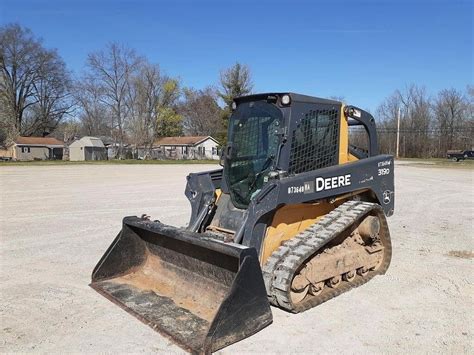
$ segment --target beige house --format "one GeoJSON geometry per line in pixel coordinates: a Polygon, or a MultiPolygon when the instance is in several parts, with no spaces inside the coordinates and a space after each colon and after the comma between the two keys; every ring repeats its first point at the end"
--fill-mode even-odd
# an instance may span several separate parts
{"type": "Polygon", "coordinates": [[[14,140],[11,144],[6,147],[0,148],[0,158],[5,159],[21,161],[41,160],[58,159],[62,159],[64,143],[55,138],[49,137],[22,137],[20,136],[14,140]]]}
{"type": "Polygon", "coordinates": [[[103,143],[99,138],[93,137],[84,137],[80,139],[75,141],[69,145],[69,160],[72,161],[97,160],[107,160],[107,151],[103,143]]]}
{"type": "Polygon", "coordinates": [[[204,159],[219,160],[218,147],[219,142],[210,136],[185,136],[183,137],[164,137],[158,140],[154,144],[154,151],[158,151],[161,156],[170,159],[204,159]]]}

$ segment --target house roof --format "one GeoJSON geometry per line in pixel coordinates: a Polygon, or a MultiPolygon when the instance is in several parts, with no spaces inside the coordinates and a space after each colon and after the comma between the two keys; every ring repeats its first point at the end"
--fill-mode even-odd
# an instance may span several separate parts
{"type": "Polygon", "coordinates": [[[184,145],[193,146],[198,144],[208,139],[211,139],[217,143],[215,139],[210,136],[186,136],[182,137],[164,137],[155,141],[154,145],[156,146],[165,145],[184,145]]]}
{"type": "Polygon", "coordinates": [[[21,136],[17,138],[13,141],[18,145],[33,145],[48,146],[50,145],[61,146],[65,145],[62,142],[55,138],[51,137],[23,137],[21,136]]]}
{"type": "Polygon", "coordinates": [[[86,147],[96,147],[105,148],[104,144],[103,143],[99,138],[95,137],[85,136],[87,137],[82,137],[82,138],[73,142],[70,146],[71,147],[81,147],[79,146],[86,147]]]}

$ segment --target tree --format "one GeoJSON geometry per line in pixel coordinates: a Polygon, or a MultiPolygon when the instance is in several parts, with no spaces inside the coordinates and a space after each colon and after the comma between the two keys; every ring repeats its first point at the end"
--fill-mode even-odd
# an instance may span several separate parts
{"type": "MultiPolygon", "coordinates": [[[[468,101],[461,92],[454,89],[447,89],[440,91],[434,103],[435,121],[440,134],[439,139],[439,147],[440,153],[445,154],[448,149],[463,149],[466,145],[463,141],[464,125],[467,119],[468,113],[468,101]]],[[[470,144],[471,142],[466,143],[470,144]]]]}
{"type": "Polygon", "coordinates": [[[226,144],[227,138],[227,132],[228,120],[231,114],[232,101],[237,97],[247,95],[251,93],[253,88],[253,84],[249,67],[247,65],[243,65],[238,62],[231,67],[220,72],[220,88],[218,92],[219,97],[224,101],[225,107],[222,113],[223,127],[218,139],[222,145],[226,144]]]}
{"type": "Polygon", "coordinates": [[[396,155],[396,141],[397,119],[398,110],[401,106],[401,101],[399,95],[395,92],[383,101],[379,106],[376,111],[378,137],[379,148],[381,153],[396,155]]]}
{"type": "Polygon", "coordinates": [[[111,124],[112,129],[117,130],[119,145],[118,154],[121,159],[123,156],[123,147],[125,139],[125,129],[127,121],[130,117],[130,110],[131,104],[127,101],[130,99],[131,81],[132,77],[136,74],[142,59],[131,49],[116,43],[111,43],[103,50],[89,54],[87,60],[87,65],[91,73],[98,81],[102,93],[101,100],[111,112],[112,123],[111,124]]]}
{"type": "Polygon", "coordinates": [[[161,107],[158,111],[157,121],[158,125],[158,137],[175,136],[180,136],[183,134],[182,123],[182,116],[177,113],[175,108],[171,107],[161,107]]]}
{"type": "Polygon", "coordinates": [[[151,148],[153,144],[155,136],[157,111],[159,107],[159,100],[162,89],[162,79],[160,75],[160,71],[158,65],[152,65],[147,62],[143,62],[138,71],[137,75],[133,78],[130,103],[131,105],[130,110],[132,113],[129,125],[133,142],[138,146],[143,146],[151,148]]]}
{"type": "Polygon", "coordinates": [[[143,61],[140,66],[138,73],[134,78],[131,93],[131,102],[132,119],[129,126],[135,144],[151,149],[156,138],[168,135],[178,135],[182,134],[181,117],[176,111],[180,94],[180,87],[178,81],[161,73],[158,65],[143,61]]]}
{"type": "Polygon", "coordinates": [[[432,120],[431,99],[427,94],[425,88],[414,85],[412,85],[403,91],[398,90],[384,101],[377,109],[377,116],[381,122],[378,126],[380,150],[384,153],[395,154],[396,140],[397,118],[399,108],[401,112],[400,129],[400,155],[406,157],[428,157],[433,154],[432,137],[432,120]]]}
{"type": "MultiPolygon", "coordinates": [[[[14,113],[11,107],[8,103],[8,99],[5,94],[7,92],[1,89],[0,94],[0,147],[3,147],[9,145],[18,133],[15,128],[15,126],[12,121],[12,117],[14,117],[14,113]]],[[[2,78],[0,75],[0,81],[2,78]]]]}
{"type": "Polygon", "coordinates": [[[3,125],[8,125],[8,130],[16,134],[29,135],[40,134],[54,130],[58,124],[70,111],[72,107],[69,94],[70,76],[63,61],[56,50],[50,50],[43,47],[41,41],[35,37],[31,31],[16,24],[11,24],[0,28],[0,94],[2,105],[0,109],[3,125]]]}
{"type": "Polygon", "coordinates": [[[431,103],[431,99],[427,96],[426,89],[415,85],[411,85],[403,92],[397,91],[397,93],[401,102],[401,109],[404,114],[404,117],[402,121],[402,128],[406,131],[404,135],[408,135],[408,144],[404,143],[404,152],[405,156],[427,158],[430,154],[430,140],[429,138],[430,124],[432,120],[431,103]]]}
{"type": "Polygon", "coordinates": [[[78,136],[81,129],[80,123],[78,121],[71,119],[67,120],[64,120],[60,123],[55,131],[52,135],[56,138],[63,141],[64,143],[63,156],[63,160],[69,160],[69,146],[75,139],[78,136]]]}
{"type": "Polygon", "coordinates": [[[202,136],[207,135],[216,136],[223,130],[222,115],[222,111],[217,102],[217,95],[214,89],[208,87],[202,90],[195,90],[191,88],[184,89],[184,100],[180,106],[179,111],[183,117],[183,124],[185,133],[191,135],[202,136]]]}
{"type": "Polygon", "coordinates": [[[377,109],[377,116],[380,121],[377,127],[380,149],[384,153],[395,154],[397,127],[397,115],[399,107],[401,112],[400,129],[400,155],[404,157],[418,157],[422,158],[433,157],[445,157],[448,149],[468,149],[472,147],[474,134],[474,100],[469,87],[467,87],[467,95],[456,89],[447,89],[440,91],[434,99],[428,96],[424,88],[412,84],[404,91],[397,91],[385,100],[377,109]]]}
{"type": "Polygon", "coordinates": [[[74,104],[71,98],[71,81],[63,61],[58,57],[53,56],[50,61],[46,62],[41,69],[42,73],[38,79],[34,84],[34,97],[37,103],[31,107],[32,117],[31,121],[27,118],[24,123],[25,131],[32,134],[50,133],[54,131],[65,115],[72,113],[74,104]]]}
{"type": "Polygon", "coordinates": [[[74,86],[73,95],[75,99],[78,110],[77,111],[77,116],[81,124],[80,130],[84,135],[93,136],[102,136],[109,135],[112,129],[110,115],[108,108],[101,100],[103,96],[102,87],[96,79],[88,74],[81,79],[75,82],[74,86]]]}
{"type": "Polygon", "coordinates": [[[253,86],[250,70],[247,65],[243,65],[238,62],[231,67],[220,72],[220,83],[221,87],[218,93],[225,103],[226,107],[231,108],[233,99],[237,97],[247,95],[252,92],[253,86]]]}
{"type": "Polygon", "coordinates": [[[126,138],[137,146],[151,149],[156,138],[167,135],[180,135],[182,131],[181,117],[177,112],[178,101],[181,92],[178,80],[162,74],[158,65],[150,63],[146,58],[137,55],[134,50],[113,42],[103,50],[88,55],[87,65],[88,71],[76,85],[77,90],[75,95],[81,108],[81,113],[80,117],[84,125],[89,131],[100,132],[107,126],[110,136],[119,143],[118,156],[123,158],[123,145],[126,138]]]}
{"type": "Polygon", "coordinates": [[[159,104],[156,121],[157,122],[156,137],[174,136],[178,136],[182,135],[182,117],[178,112],[178,102],[181,92],[178,80],[170,78],[165,78],[163,85],[163,92],[159,104]]]}

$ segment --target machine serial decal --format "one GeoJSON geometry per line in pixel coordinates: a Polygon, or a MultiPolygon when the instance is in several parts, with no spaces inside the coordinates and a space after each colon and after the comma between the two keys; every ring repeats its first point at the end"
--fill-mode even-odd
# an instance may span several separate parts
{"type": "Polygon", "coordinates": [[[288,187],[288,194],[303,193],[304,191],[304,185],[300,185],[302,186],[292,186],[288,187]]]}

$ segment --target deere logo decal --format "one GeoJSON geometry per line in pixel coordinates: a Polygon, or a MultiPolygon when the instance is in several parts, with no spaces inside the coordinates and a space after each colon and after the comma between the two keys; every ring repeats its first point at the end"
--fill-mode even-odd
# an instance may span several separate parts
{"type": "Polygon", "coordinates": [[[338,188],[344,186],[350,186],[351,184],[351,174],[348,174],[344,175],[326,178],[318,177],[316,179],[316,192],[338,188]]]}

